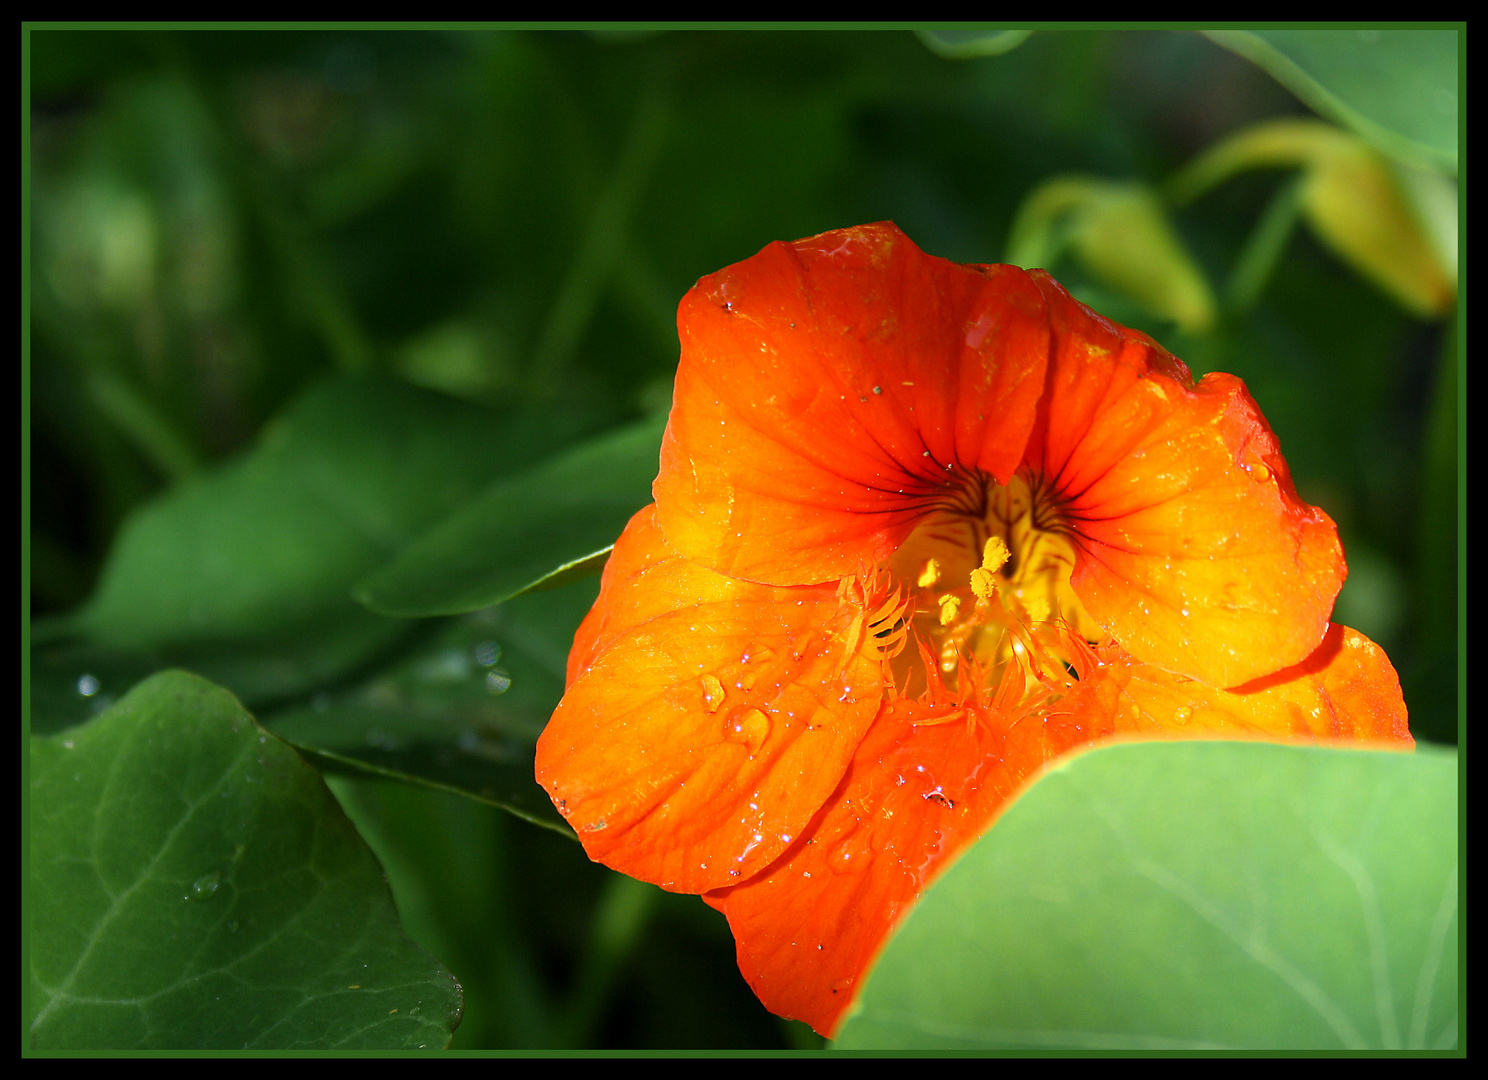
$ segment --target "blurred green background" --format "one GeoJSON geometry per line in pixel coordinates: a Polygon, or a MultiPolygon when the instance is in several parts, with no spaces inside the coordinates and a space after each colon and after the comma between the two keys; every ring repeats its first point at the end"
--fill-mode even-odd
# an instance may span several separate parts
{"type": "MultiPolygon", "coordinates": [[[[1456,308],[1414,309],[1325,236],[1288,167],[1243,170],[1189,197],[1173,185],[1188,164],[1251,123],[1315,114],[1267,71],[1200,34],[1175,31],[1052,31],[1001,39],[888,31],[33,31],[29,34],[29,513],[33,728],[48,732],[82,720],[157,666],[185,663],[230,688],[275,729],[314,747],[316,715],[381,709],[358,729],[360,755],[405,750],[421,725],[460,717],[462,750],[488,730],[528,748],[561,690],[562,659],[595,580],[461,617],[376,622],[345,598],[350,585],[439,518],[433,503],[392,526],[386,549],[330,584],[334,602],[217,635],[210,646],[96,617],[79,618],[130,515],[164,494],[201,491],[251,447],[271,448],[339,416],[350,428],[337,452],[370,461],[381,425],[418,409],[445,438],[438,472],[406,480],[411,490],[449,481],[440,507],[588,436],[666,413],[677,355],[675,305],[696,279],[779,240],[890,218],[930,254],[987,263],[1029,253],[1101,313],[1149,332],[1195,369],[1242,376],[1278,434],[1301,494],[1339,522],[1351,571],[1335,617],[1382,643],[1400,672],[1418,739],[1457,741],[1456,308]],[[1180,284],[1123,281],[1097,240],[1096,212],[1029,226],[1031,198],[1060,176],[1154,194],[1180,284]],[[1202,317],[1171,298],[1198,279],[1210,294],[1202,317]]],[[[407,930],[459,977],[468,1003],[454,1046],[779,1047],[819,1045],[810,1032],[764,1013],[737,973],[724,920],[693,897],[666,895],[587,863],[571,840],[457,793],[369,779],[364,768],[334,788],[388,871],[407,930]]],[[[1446,185],[1456,162],[1417,160],[1446,185]]],[[[1119,226],[1115,250],[1152,253],[1119,226]]]]}

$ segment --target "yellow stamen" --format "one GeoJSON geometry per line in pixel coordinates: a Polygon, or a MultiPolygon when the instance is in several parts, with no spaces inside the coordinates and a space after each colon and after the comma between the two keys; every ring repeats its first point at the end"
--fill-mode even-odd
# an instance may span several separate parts
{"type": "Polygon", "coordinates": [[[1000,570],[1009,560],[1011,553],[1004,539],[1000,536],[994,535],[988,539],[985,545],[981,569],[994,573],[1000,570]]]}
{"type": "Polygon", "coordinates": [[[950,625],[956,619],[961,601],[959,597],[952,594],[946,594],[938,599],[941,606],[939,621],[942,626],[950,625]]]}
{"type": "MultiPolygon", "coordinates": [[[[904,625],[910,647],[882,651],[894,660],[895,685],[906,698],[934,697],[937,715],[964,710],[969,723],[993,706],[1009,717],[1039,696],[1066,692],[1070,662],[1090,663],[1074,651],[1086,643],[1104,640],[1103,631],[1091,621],[1069,585],[1076,554],[1071,542],[1056,527],[1059,507],[1045,501],[1028,479],[1020,475],[1007,485],[986,484],[985,510],[979,519],[957,507],[931,517],[905,541],[889,566],[898,581],[917,592],[918,618],[904,625]]],[[[867,632],[876,636],[886,625],[874,612],[867,632]]]]}

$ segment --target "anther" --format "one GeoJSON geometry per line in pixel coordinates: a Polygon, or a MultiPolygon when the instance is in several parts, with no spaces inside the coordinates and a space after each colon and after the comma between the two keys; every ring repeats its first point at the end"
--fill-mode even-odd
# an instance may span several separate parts
{"type": "Polygon", "coordinates": [[[946,594],[939,598],[939,603],[941,607],[939,619],[940,625],[945,626],[949,625],[956,619],[961,601],[959,597],[952,594],[946,594]]]}
{"type": "Polygon", "coordinates": [[[939,580],[940,572],[940,565],[935,558],[928,559],[917,580],[918,587],[924,588],[932,586],[939,580]]]}
{"type": "Polygon", "coordinates": [[[1010,558],[1011,552],[1002,537],[993,535],[985,544],[981,569],[994,573],[1000,570],[1010,558]]]}

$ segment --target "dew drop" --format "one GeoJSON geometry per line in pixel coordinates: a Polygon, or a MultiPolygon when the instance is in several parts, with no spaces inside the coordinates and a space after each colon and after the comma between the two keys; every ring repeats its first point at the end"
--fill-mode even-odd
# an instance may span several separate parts
{"type": "Polygon", "coordinates": [[[711,674],[704,674],[701,680],[704,693],[704,705],[707,712],[712,713],[717,711],[725,701],[725,691],[719,679],[711,674]]]}
{"type": "Polygon", "coordinates": [[[77,692],[84,697],[91,697],[99,691],[101,685],[98,679],[94,676],[90,674],[84,674],[77,680],[77,692]]]}
{"type": "Polygon", "coordinates": [[[750,708],[734,714],[724,723],[724,737],[730,741],[747,746],[751,754],[758,750],[769,734],[771,725],[769,717],[758,708],[750,708]]]}
{"type": "Polygon", "coordinates": [[[185,899],[199,901],[204,901],[212,897],[217,891],[220,885],[222,874],[220,870],[210,872],[201,876],[192,883],[185,899]]]}

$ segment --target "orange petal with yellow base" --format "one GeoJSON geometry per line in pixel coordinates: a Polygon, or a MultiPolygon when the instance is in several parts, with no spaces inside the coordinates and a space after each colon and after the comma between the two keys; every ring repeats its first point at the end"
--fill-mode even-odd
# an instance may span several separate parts
{"type": "Polygon", "coordinates": [[[1396,675],[1379,648],[1352,630],[1334,626],[1313,656],[1293,668],[1238,691],[1217,690],[1136,661],[1112,644],[1095,649],[1100,665],[1083,671],[1076,691],[1044,712],[1003,724],[988,715],[975,723],[924,724],[924,705],[903,700],[888,703],[861,744],[843,780],[804,836],[768,869],[743,885],[706,894],[706,901],[725,913],[735,936],[740,969],[766,1006],[831,1036],[876,954],[902,915],[955,856],[989,827],[1017,792],[1055,758],[1071,750],[1114,738],[1279,738],[1407,749],[1412,745],[1396,675]]]}
{"type": "Polygon", "coordinates": [[[680,558],[662,536],[651,506],[636,515],[616,545],[595,607],[581,632],[569,688],[537,744],[536,777],[575,830],[591,858],[673,891],[700,892],[747,878],[771,862],[797,838],[837,784],[883,697],[879,640],[866,630],[864,610],[833,585],[786,588],[758,585],[713,573],[680,558]]]}
{"type": "Polygon", "coordinates": [[[1178,737],[1261,738],[1356,743],[1400,750],[1414,746],[1398,677],[1383,650],[1362,633],[1331,623],[1321,645],[1301,663],[1229,690],[1222,690],[1137,660],[1113,646],[1097,646],[1094,651],[1103,663],[1098,678],[1085,679],[1064,704],[1099,724],[1122,726],[1151,724],[1178,737]]]}
{"type": "Polygon", "coordinates": [[[768,247],[750,259],[701,280],[683,300],[678,313],[682,352],[655,491],[665,535],[682,554],[719,572],[784,586],[833,580],[885,560],[944,489],[952,465],[1009,480],[1022,456],[1043,384],[1049,337],[1043,298],[1027,274],[1015,268],[963,266],[924,254],[891,223],[879,223],[768,247]]]}
{"type": "Polygon", "coordinates": [[[1057,513],[1078,547],[1071,583],[1089,615],[1137,658],[1216,686],[1231,687],[1299,662],[1319,647],[1346,570],[1335,526],[1327,514],[1299,499],[1273,433],[1239,379],[1216,373],[1193,385],[1184,366],[1143,335],[1116,326],[1074,302],[1045,274],[1033,272],[1049,299],[1055,345],[1039,422],[1028,447],[1027,466],[1052,493],[1057,513]]]}

